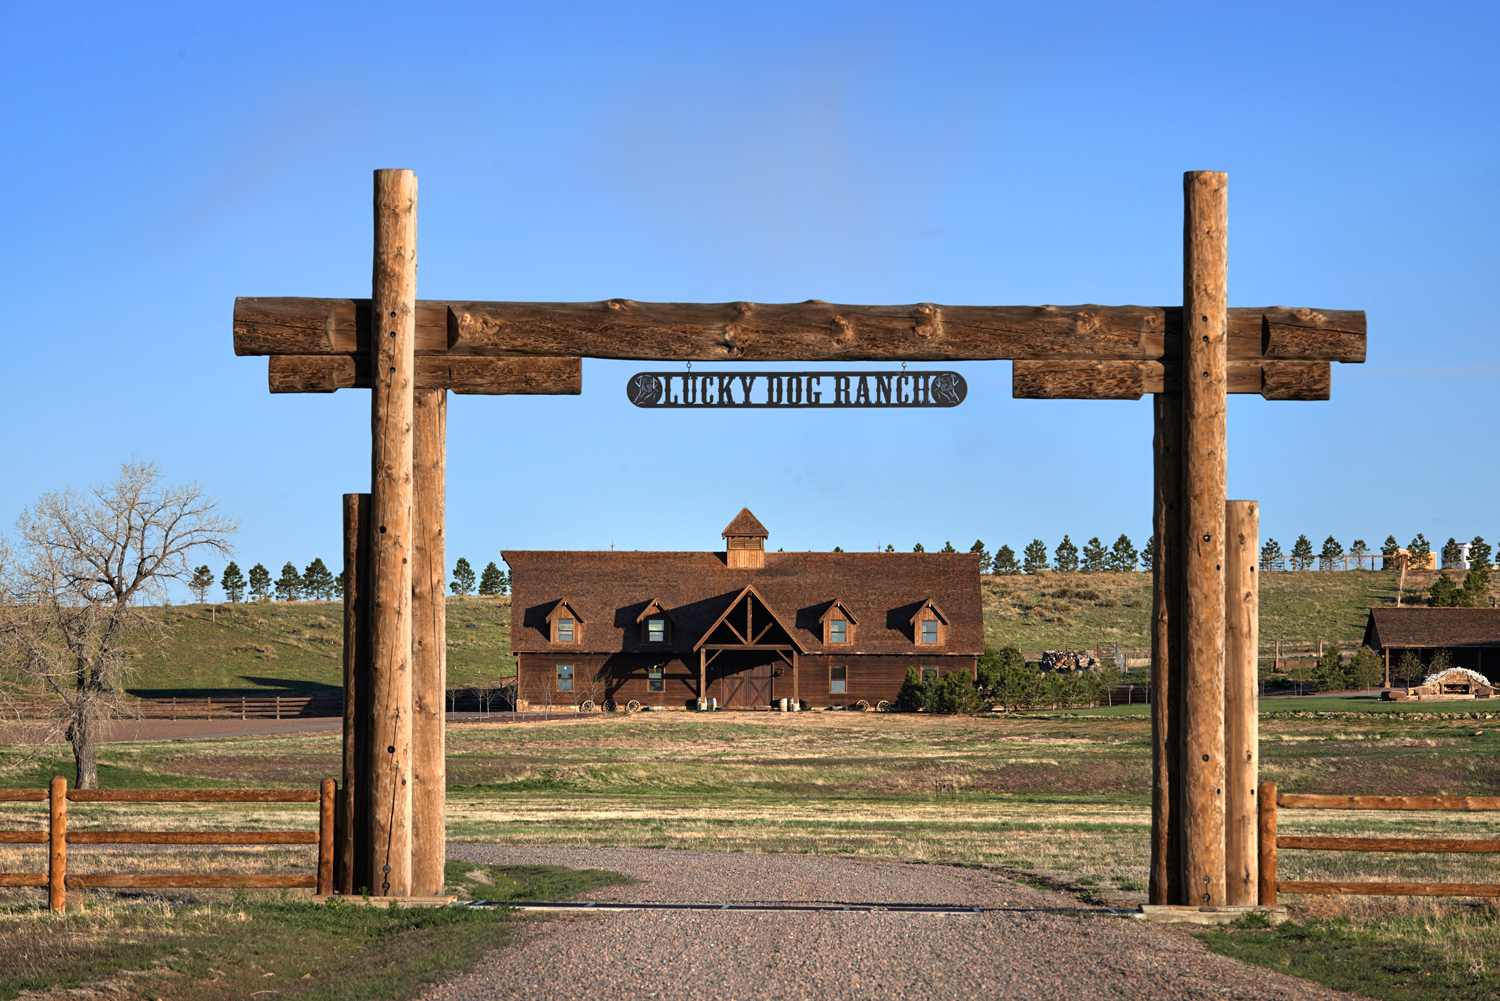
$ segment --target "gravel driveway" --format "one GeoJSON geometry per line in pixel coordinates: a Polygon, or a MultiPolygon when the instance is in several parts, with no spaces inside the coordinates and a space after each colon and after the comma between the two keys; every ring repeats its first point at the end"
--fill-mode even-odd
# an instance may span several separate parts
{"type": "Polygon", "coordinates": [[[944,915],[883,912],[611,912],[524,923],[511,946],[491,953],[474,972],[424,992],[425,1001],[466,1001],[470,999],[654,999],[658,1001],[782,999],[1109,999],[1341,999],[1350,997],[1291,977],[1211,954],[1180,929],[1111,917],[1076,917],[1029,909],[1076,906],[1075,900],[1012,882],[985,871],[867,859],[628,849],[553,848],[449,844],[449,858],[496,864],[542,864],[614,870],[644,880],[632,886],[600,888],[592,899],[627,902],[952,904],[1016,910],[944,915]]]}

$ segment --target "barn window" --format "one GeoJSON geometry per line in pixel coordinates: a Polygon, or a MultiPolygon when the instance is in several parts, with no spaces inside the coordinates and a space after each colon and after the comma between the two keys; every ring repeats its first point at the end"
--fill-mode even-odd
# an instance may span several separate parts
{"type": "Polygon", "coordinates": [[[558,687],[558,692],[571,692],[573,689],[573,674],[574,670],[573,665],[566,664],[557,665],[558,687]]]}
{"type": "Polygon", "coordinates": [[[663,666],[659,665],[653,666],[647,668],[648,687],[648,691],[653,692],[664,692],[663,666]]]}
{"type": "Polygon", "coordinates": [[[652,618],[647,620],[647,641],[653,643],[660,643],[665,642],[666,636],[666,620],[663,618],[652,618]]]}
{"type": "Polygon", "coordinates": [[[938,670],[934,667],[925,667],[921,669],[922,679],[925,684],[937,681],[938,670]]]}
{"type": "Polygon", "coordinates": [[[574,641],[574,622],[573,618],[563,617],[557,620],[557,642],[564,643],[570,643],[574,641]]]}
{"type": "Polygon", "coordinates": [[[847,621],[839,618],[830,619],[830,643],[842,644],[847,642],[847,621]]]}
{"type": "Polygon", "coordinates": [[[830,666],[830,687],[829,689],[831,694],[843,694],[847,692],[847,668],[844,666],[830,666]]]}
{"type": "Polygon", "coordinates": [[[937,644],[939,641],[939,623],[934,620],[924,620],[920,623],[921,627],[921,642],[924,644],[937,644]]]}

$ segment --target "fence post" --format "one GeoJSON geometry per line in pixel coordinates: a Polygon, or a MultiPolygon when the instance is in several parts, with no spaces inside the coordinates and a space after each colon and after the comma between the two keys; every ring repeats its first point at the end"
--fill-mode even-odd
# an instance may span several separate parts
{"type": "Polygon", "coordinates": [[[66,849],[67,783],[64,777],[56,776],[50,782],[49,855],[49,909],[54,912],[62,912],[66,906],[66,849]]]}
{"type": "Polygon", "coordinates": [[[326,777],[321,782],[320,795],[319,834],[317,890],[318,895],[325,896],[333,893],[333,860],[334,810],[336,790],[336,784],[334,779],[326,777]]]}
{"type": "Polygon", "coordinates": [[[1275,782],[1261,782],[1257,792],[1259,814],[1258,831],[1258,903],[1262,906],[1275,906],[1277,902],[1277,848],[1276,844],[1278,824],[1277,811],[1277,787],[1275,782]]]}

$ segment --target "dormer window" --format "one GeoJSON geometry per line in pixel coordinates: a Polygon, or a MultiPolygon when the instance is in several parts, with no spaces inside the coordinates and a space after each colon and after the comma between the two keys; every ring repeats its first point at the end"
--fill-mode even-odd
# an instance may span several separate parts
{"type": "Polygon", "coordinates": [[[554,644],[565,644],[574,645],[581,644],[584,621],[568,601],[564,600],[557,603],[547,617],[550,641],[554,644]]]}
{"type": "Polygon", "coordinates": [[[911,619],[913,642],[920,647],[942,646],[946,644],[948,620],[946,614],[929,598],[921,604],[911,619]]]}
{"type": "Polygon", "coordinates": [[[637,617],[640,633],[641,642],[645,644],[664,644],[672,641],[673,620],[659,600],[652,598],[637,617]]]}
{"type": "Polygon", "coordinates": [[[819,620],[822,627],[822,643],[829,645],[848,645],[854,643],[857,621],[841,599],[835,599],[822,614],[819,620]]]}

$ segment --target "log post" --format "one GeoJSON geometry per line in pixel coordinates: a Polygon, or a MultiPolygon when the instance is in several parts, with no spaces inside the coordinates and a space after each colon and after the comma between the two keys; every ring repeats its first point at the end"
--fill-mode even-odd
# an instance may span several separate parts
{"type": "Polygon", "coordinates": [[[1227,177],[1221,172],[1199,171],[1185,173],[1183,359],[1183,517],[1185,539],[1182,552],[1184,685],[1182,858],[1187,904],[1218,906],[1225,904],[1224,772],[1224,528],[1226,487],[1227,261],[1227,177]]]}
{"type": "Polygon", "coordinates": [[[1256,794],[1258,779],[1258,504],[1254,501],[1228,501],[1226,506],[1225,733],[1225,760],[1226,902],[1231,905],[1249,905],[1257,901],[1256,794]]]}
{"type": "Polygon", "coordinates": [[[1181,544],[1181,399],[1177,394],[1154,394],[1153,605],[1151,628],[1153,788],[1152,793],[1152,841],[1149,898],[1154,905],[1176,904],[1182,901],[1180,859],[1181,737],[1182,692],[1181,675],[1181,598],[1179,565],[1181,544]]]}
{"type": "Polygon", "coordinates": [[[370,808],[370,761],[371,685],[369,609],[370,581],[369,529],[371,514],[370,494],[344,494],[343,499],[344,616],[343,785],[339,800],[339,829],[336,843],[338,892],[352,895],[367,883],[371,867],[370,808]]]}
{"type": "Polygon", "coordinates": [[[370,612],[372,704],[370,782],[370,822],[373,849],[369,877],[372,894],[402,897],[411,895],[412,645],[411,604],[414,548],[412,483],[416,274],[417,177],[409,170],[379,170],[375,172],[372,352],[375,365],[372,381],[371,588],[370,612]]]}
{"type": "Polygon", "coordinates": [[[446,670],[445,475],[446,390],[416,393],[413,465],[415,526],[415,563],[412,606],[413,640],[412,893],[416,896],[441,896],[444,886],[445,844],[445,705],[446,670]]]}
{"type": "Polygon", "coordinates": [[[334,848],[334,825],[336,790],[336,782],[331,778],[324,777],[320,782],[319,815],[317,893],[325,897],[333,892],[334,872],[333,862],[334,848]]]}
{"type": "Polygon", "coordinates": [[[1275,782],[1261,782],[1257,792],[1259,821],[1257,838],[1258,842],[1258,905],[1274,907],[1277,903],[1277,847],[1276,843],[1278,826],[1277,809],[1277,787],[1275,782]]]}
{"type": "Polygon", "coordinates": [[[66,837],[67,815],[67,780],[61,776],[54,776],[50,782],[49,799],[49,858],[48,881],[49,909],[54,912],[63,912],[66,906],[66,867],[67,845],[66,837]]]}

